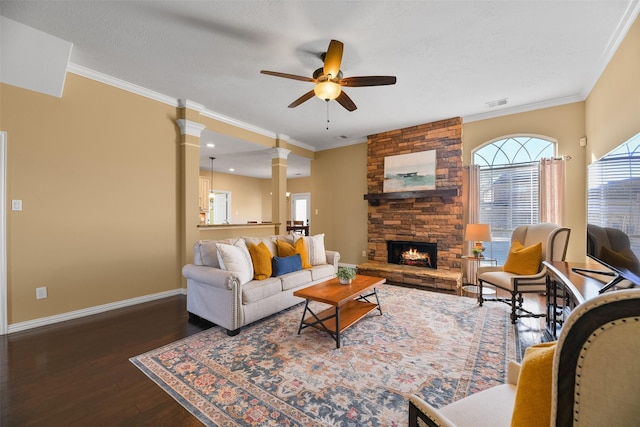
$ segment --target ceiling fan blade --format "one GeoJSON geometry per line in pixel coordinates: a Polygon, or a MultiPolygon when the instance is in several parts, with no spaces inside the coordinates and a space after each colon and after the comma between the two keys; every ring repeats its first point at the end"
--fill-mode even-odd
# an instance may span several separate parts
{"type": "Polygon", "coordinates": [[[357,107],[355,104],[347,94],[343,91],[342,91],[338,97],[337,96],[336,101],[346,109],[351,112],[357,109],[357,107]]]}
{"type": "Polygon", "coordinates": [[[290,74],[284,73],[265,70],[261,70],[260,73],[273,76],[285,78],[302,81],[309,82],[315,82],[315,80],[311,78],[307,77],[290,74]]]}
{"type": "Polygon", "coordinates": [[[323,72],[325,76],[330,74],[333,78],[337,77],[340,70],[341,63],[343,52],[343,43],[339,41],[335,40],[331,40],[327,51],[325,57],[324,63],[323,72]]]}
{"type": "Polygon", "coordinates": [[[339,81],[339,84],[343,86],[354,87],[375,86],[388,85],[392,85],[396,83],[396,76],[362,76],[360,77],[350,77],[344,78],[339,81]]]}
{"type": "Polygon", "coordinates": [[[313,90],[311,90],[300,97],[293,102],[287,107],[289,108],[294,108],[310,99],[315,95],[313,90]]]}

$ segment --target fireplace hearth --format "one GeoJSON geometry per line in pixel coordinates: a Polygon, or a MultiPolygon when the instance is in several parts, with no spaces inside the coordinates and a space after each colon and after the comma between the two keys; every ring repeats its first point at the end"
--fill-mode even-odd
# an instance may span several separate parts
{"type": "Polygon", "coordinates": [[[388,263],[427,268],[437,269],[437,243],[421,242],[395,241],[387,241],[387,245],[388,263]]]}

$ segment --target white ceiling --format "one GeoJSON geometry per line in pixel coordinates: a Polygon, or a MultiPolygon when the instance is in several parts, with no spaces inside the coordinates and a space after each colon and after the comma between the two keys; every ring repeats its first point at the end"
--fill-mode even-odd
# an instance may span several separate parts
{"type": "MultiPolygon", "coordinates": [[[[280,134],[290,142],[317,151],[366,140],[367,135],[458,116],[469,121],[549,106],[584,100],[639,12],[640,0],[504,1],[136,1],[1,1],[0,14],[6,17],[73,43],[71,63],[177,99],[185,99],[203,106],[209,112],[271,135],[280,134]],[[344,42],[342,68],[344,76],[397,75],[396,86],[350,88],[345,90],[359,108],[349,113],[338,104],[314,98],[291,110],[286,106],[313,87],[311,83],[260,75],[261,68],[309,77],[322,63],[318,56],[325,51],[331,38],[344,42]],[[506,105],[489,109],[487,102],[506,99],[506,105]],[[327,106],[330,122],[327,131],[327,106]]],[[[202,148],[202,167],[210,168],[209,156],[215,156],[214,169],[223,172],[235,166],[235,174],[270,177],[271,156],[264,148],[205,131],[202,144],[214,140],[216,148],[202,148]]],[[[309,161],[291,155],[288,160],[289,176],[306,176],[309,172],[309,161]]]]}

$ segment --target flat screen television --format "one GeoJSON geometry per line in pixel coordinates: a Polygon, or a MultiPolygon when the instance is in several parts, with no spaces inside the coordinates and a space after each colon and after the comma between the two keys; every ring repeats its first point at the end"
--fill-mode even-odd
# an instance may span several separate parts
{"type": "Polygon", "coordinates": [[[573,269],[581,273],[594,273],[608,275],[612,277],[600,291],[602,293],[616,286],[625,287],[640,284],[640,203],[640,133],[636,136],[588,166],[587,205],[587,225],[586,242],[587,256],[599,262],[610,270],[573,269]]]}

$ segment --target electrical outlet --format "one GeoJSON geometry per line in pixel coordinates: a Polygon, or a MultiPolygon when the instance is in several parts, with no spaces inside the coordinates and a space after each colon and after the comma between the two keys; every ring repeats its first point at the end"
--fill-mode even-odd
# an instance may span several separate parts
{"type": "Polygon", "coordinates": [[[40,288],[36,288],[36,299],[43,299],[47,298],[47,288],[45,287],[38,287],[40,288]]]}
{"type": "Polygon", "coordinates": [[[368,256],[366,254],[366,250],[363,250],[362,252],[362,256],[364,257],[368,256]]]}

